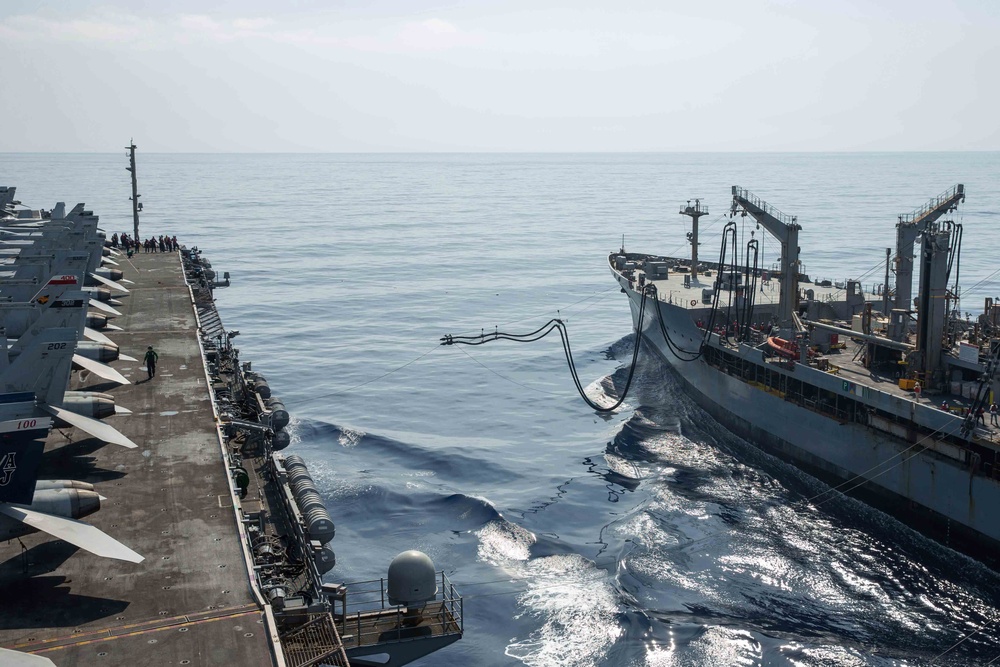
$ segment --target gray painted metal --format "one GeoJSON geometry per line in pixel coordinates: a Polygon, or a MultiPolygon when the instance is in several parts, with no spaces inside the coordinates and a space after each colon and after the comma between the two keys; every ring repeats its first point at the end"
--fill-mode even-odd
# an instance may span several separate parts
{"type": "MultiPolygon", "coordinates": [[[[911,502],[970,529],[993,545],[1000,546],[1000,517],[994,509],[1000,505],[1000,481],[976,474],[964,450],[930,439],[916,446],[904,439],[905,432],[884,432],[855,423],[844,424],[819,413],[804,409],[714,368],[702,360],[681,362],[668,351],[649,301],[641,332],[665,361],[675,369],[695,400],[726,427],[760,446],[783,455],[809,469],[821,471],[839,480],[864,481],[866,486],[897,501],[911,502]]],[[[900,415],[906,415],[915,424],[946,433],[957,433],[962,420],[942,411],[875,388],[865,387],[861,395],[845,391],[842,378],[799,364],[793,372],[799,379],[900,415]]],[[[692,350],[703,335],[684,308],[663,301],[655,302],[673,339],[692,350]]],[[[630,287],[628,279],[614,273],[629,298],[634,326],[638,317],[640,294],[630,287]]],[[[763,364],[762,351],[744,344],[735,350],[727,349],[749,361],[763,364]]],[[[713,335],[711,344],[719,347],[719,338],[713,335]]],[[[788,373],[774,365],[769,370],[788,373]]]]}

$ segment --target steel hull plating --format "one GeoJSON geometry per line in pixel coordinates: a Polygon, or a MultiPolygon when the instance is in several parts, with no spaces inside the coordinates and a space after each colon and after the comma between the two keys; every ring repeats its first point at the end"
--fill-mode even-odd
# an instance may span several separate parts
{"type": "MultiPolygon", "coordinates": [[[[640,329],[649,346],[675,370],[690,396],[706,411],[733,433],[833,484],[847,482],[843,489],[901,518],[915,528],[956,547],[996,564],[1000,545],[1000,518],[994,508],[1000,506],[1000,484],[963,464],[895,436],[857,423],[844,423],[766,392],[701,360],[681,361],[666,346],[653,306],[658,307],[673,341],[695,351],[700,333],[687,311],[671,304],[647,299],[645,316],[640,329]]],[[[638,321],[640,295],[630,287],[628,281],[616,275],[629,298],[634,326],[638,321]]]]}

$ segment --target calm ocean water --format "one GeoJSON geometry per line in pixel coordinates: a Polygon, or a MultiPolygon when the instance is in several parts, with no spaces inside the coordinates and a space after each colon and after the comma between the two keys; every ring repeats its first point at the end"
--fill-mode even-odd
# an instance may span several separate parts
{"type": "MultiPolygon", "coordinates": [[[[714,256],[732,184],[746,187],[801,222],[804,269],[814,277],[882,282],[884,248],[893,245],[895,218],[961,181],[969,198],[955,219],[966,226],[961,268],[967,311],[981,312],[983,297],[1000,295],[996,249],[1000,241],[1000,154],[288,155],[157,155],[138,152],[143,234],[176,234],[183,244],[201,247],[218,271],[231,271],[234,285],[217,293],[223,321],[243,333],[236,342],[293,414],[294,450],[307,458],[337,523],[335,582],[378,578],[396,553],[412,547],[426,551],[465,593],[466,638],[419,665],[827,666],[1000,664],[1000,576],[851,499],[822,494],[825,486],[725,432],[683,395],[671,374],[658,361],[641,354],[636,387],[616,415],[600,418],[577,397],[555,338],[528,345],[496,343],[476,348],[439,348],[438,337],[496,327],[523,333],[558,315],[567,320],[580,374],[596,393],[621,387],[633,343],[628,305],[609,275],[605,257],[625,240],[627,250],[686,254],[681,203],[699,196],[713,214],[702,220],[702,256],[714,256]]],[[[109,232],[132,229],[125,153],[106,155],[0,155],[0,184],[17,185],[20,199],[36,208],[85,200],[109,232]]],[[[765,264],[778,257],[774,242],[763,241],[765,264]]]]}

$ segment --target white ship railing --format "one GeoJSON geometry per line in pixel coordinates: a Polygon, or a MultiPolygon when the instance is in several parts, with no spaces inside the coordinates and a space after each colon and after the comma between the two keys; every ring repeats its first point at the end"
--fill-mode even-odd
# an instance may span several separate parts
{"type": "Polygon", "coordinates": [[[797,223],[797,217],[785,214],[775,207],[769,204],[755,195],[750,191],[744,188],[737,186],[733,186],[732,191],[733,196],[743,199],[772,217],[785,224],[791,225],[797,223]]]}
{"type": "Polygon", "coordinates": [[[419,639],[426,636],[460,635],[464,633],[464,605],[462,597],[444,572],[436,573],[439,590],[434,599],[426,603],[416,616],[413,609],[402,605],[396,605],[389,602],[386,578],[347,584],[338,587],[338,592],[327,597],[333,604],[333,616],[346,646],[364,646],[387,642],[419,639]],[[415,636],[412,630],[414,617],[420,618],[419,627],[427,630],[425,635],[415,636]],[[374,625],[379,625],[378,632],[373,631],[374,625]]]}
{"type": "Polygon", "coordinates": [[[934,198],[924,205],[907,214],[900,214],[898,217],[900,223],[907,224],[912,224],[928,213],[939,208],[949,200],[964,195],[964,185],[956,185],[934,198]]]}

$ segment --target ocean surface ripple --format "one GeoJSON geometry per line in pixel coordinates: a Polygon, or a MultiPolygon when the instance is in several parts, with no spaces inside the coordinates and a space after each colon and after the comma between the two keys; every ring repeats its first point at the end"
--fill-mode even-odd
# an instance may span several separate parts
{"type": "MultiPolygon", "coordinates": [[[[439,336],[492,330],[529,331],[557,315],[567,321],[581,379],[590,394],[615,399],[624,384],[635,341],[627,302],[609,275],[605,257],[619,247],[668,254],[688,252],[678,206],[696,195],[715,213],[702,222],[702,254],[712,255],[735,182],[799,219],[806,271],[814,277],[880,282],[896,219],[957,182],[964,182],[970,199],[955,221],[965,224],[964,307],[975,314],[986,297],[1000,294],[993,249],[1000,243],[1000,154],[283,155],[145,155],[138,153],[144,234],[176,234],[184,245],[201,247],[218,271],[231,271],[234,285],[216,295],[224,323],[243,332],[237,343],[292,413],[293,450],[305,456],[337,524],[335,582],[377,579],[395,554],[411,547],[427,552],[465,594],[465,640],[416,664],[668,667],[786,665],[790,667],[968,665],[1000,664],[1000,578],[995,572],[922,536],[729,434],[686,397],[674,372],[642,350],[632,391],[615,415],[597,416],[577,397],[555,337],[526,346],[503,342],[462,349],[438,347],[439,336]]],[[[3,155],[1,184],[17,185],[19,198],[35,207],[86,201],[109,232],[131,230],[129,191],[121,155],[3,155]]],[[[765,264],[775,261],[779,249],[766,237],[762,244],[765,264]]],[[[141,254],[126,271],[143,269],[141,254]]],[[[757,231],[743,220],[744,238],[757,231]]]]}

